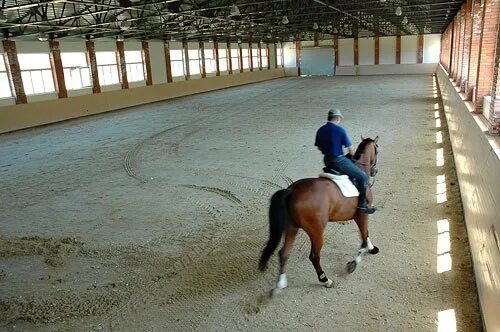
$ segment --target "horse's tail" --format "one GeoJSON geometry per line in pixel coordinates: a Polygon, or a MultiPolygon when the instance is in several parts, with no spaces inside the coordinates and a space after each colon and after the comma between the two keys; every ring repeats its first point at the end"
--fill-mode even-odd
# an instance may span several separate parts
{"type": "Polygon", "coordinates": [[[270,233],[268,242],[262,252],[259,263],[259,270],[264,271],[267,267],[268,261],[276,249],[280,242],[284,232],[290,223],[290,216],[288,212],[288,197],[291,191],[290,189],[282,189],[273,194],[270,201],[269,214],[269,219],[270,233]]]}

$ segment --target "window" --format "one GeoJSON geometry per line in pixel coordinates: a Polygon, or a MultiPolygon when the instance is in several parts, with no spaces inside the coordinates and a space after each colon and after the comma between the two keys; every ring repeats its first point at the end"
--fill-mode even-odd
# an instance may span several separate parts
{"type": "Polygon", "coordinates": [[[116,56],[114,52],[96,52],[96,59],[98,71],[100,85],[107,85],[116,84],[120,83],[118,72],[117,61],[116,56]]]}
{"type": "Polygon", "coordinates": [[[26,95],[30,95],[53,92],[55,91],[54,81],[48,54],[40,53],[42,54],[18,54],[18,59],[23,83],[26,95]]]}
{"type": "Polygon", "coordinates": [[[204,50],[205,60],[205,69],[206,73],[212,73],[216,72],[216,68],[215,57],[214,53],[215,53],[213,49],[206,49],[204,50]]]}
{"type": "Polygon", "coordinates": [[[0,98],[12,97],[9,81],[8,75],[6,69],[6,68],[3,57],[0,57],[0,98]]]}
{"type": "Polygon", "coordinates": [[[282,49],[279,45],[276,49],[277,53],[277,67],[281,67],[282,65],[282,49]]]}
{"type": "Polygon", "coordinates": [[[243,62],[242,60],[243,64],[242,62],[243,69],[248,69],[249,67],[249,50],[247,48],[243,48],[242,50],[242,54],[243,62]]]}
{"type": "Polygon", "coordinates": [[[197,50],[188,50],[189,64],[189,69],[190,75],[193,75],[200,74],[200,66],[199,51],[197,50]]]}
{"type": "Polygon", "coordinates": [[[227,55],[227,50],[225,49],[219,49],[219,68],[220,72],[223,72],[228,70],[227,55]]]}
{"type": "Polygon", "coordinates": [[[125,58],[127,74],[127,78],[129,82],[144,81],[145,79],[144,72],[144,68],[142,59],[142,55],[141,51],[124,51],[125,58]]]}
{"type": "Polygon", "coordinates": [[[261,54],[262,68],[267,69],[268,65],[268,59],[267,48],[261,48],[261,54]]]}
{"type": "Polygon", "coordinates": [[[239,49],[236,48],[235,50],[234,48],[230,50],[231,56],[231,60],[232,68],[233,72],[237,71],[240,69],[239,66],[239,49]]]}
{"type": "Polygon", "coordinates": [[[258,50],[257,48],[253,48],[251,49],[252,55],[253,68],[255,69],[258,69],[259,67],[259,61],[258,50]]]}
{"type": "Polygon", "coordinates": [[[85,53],[81,52],[70,52],[66,53],[61,53],[61,59],[63,67],[65,82],[67,90],[72,90],[84,88],[91,86],[90,71],[87,62],[85,53]]]}
{"type": "Polygon", "coordinates": [[[184,76],[185,74],[184,69],[183,52],[180,50],[170,50],[170,55],[171,65],[172,75],[173,77],[177,77],[184,76]]]}

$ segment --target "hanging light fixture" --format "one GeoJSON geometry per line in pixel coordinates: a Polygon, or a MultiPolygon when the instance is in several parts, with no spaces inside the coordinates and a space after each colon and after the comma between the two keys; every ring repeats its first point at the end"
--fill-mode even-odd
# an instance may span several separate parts
{"type": "Polygon", "coordinates": [[[48,35],[44,32],[40,32],[38,36],[38,40],[42,42],[47,41],[48,39],[48,35]]]}
{"type": "Polygon", "coordinates": [[[125,30],[125,31],[130,29],[131,27],[131,22],[124,20],[122,22],[121,20],[118,24],[120,28],[120,29],[125,30]]]}
{"type": "Polygon", "coordinates": [[[230,9],[230,16],[238,16],[240,15],[240,11],[238,7],[234,4],[233,4],[230,9]]]}
{"type": "Polygon", "coordinates": [[[318,24],[315,22],[313,25],[313,29],[316,30],[319,28],[318,24]]]}
{"type": "Polygon", "coordinates": [[[402,14],[402,10],[400,6],[398,6],[395,11],[395,13],[397,16],[401,16],[402,14]]]}
{"type": "Polygon", "coordinates": [[[406,25],[408,23],[408,19],[407,16],[405,16],[402,21],[402,24],[406,25]]]}
{"type": "Polygon", "coordinates": [[[282,20],[282,24],[288,24],[289,22],[288,18],[285,14],[285,16],[283,16],[282,20]]]}

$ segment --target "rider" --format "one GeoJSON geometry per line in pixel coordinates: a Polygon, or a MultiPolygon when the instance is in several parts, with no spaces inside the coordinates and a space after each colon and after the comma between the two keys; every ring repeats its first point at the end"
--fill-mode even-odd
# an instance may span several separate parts
{"type": "Polygon", "coordinates": [[[341,112],[337,107],[332,107],[328,113],[328,122],[317,130],[315,144],[324,156],[324,163],[326,167],[347,175],[352,178],[356,179],[356,185],[359,192],[358,209],[360,213],[373,214],[377,208],[368,205],[367,198],[367,191],[369,187],[369,177],[361,170],[349,159],[344,156],[343,146],[347,148],[349,155],[353,156],[355,152],[348,135],[345,129],[339,125],[343,117],[341,112]]]}

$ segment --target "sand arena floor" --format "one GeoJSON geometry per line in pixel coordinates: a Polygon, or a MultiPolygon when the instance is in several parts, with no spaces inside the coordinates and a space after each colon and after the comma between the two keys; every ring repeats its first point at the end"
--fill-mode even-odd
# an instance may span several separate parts
{"type": "Polygon", "coordinates": [[[325,331],[434,331],[445,323],[443,316],[455,315],[458,331],[480,331],[481,322],[459,194],[443,112],[434,94],[432,76],[383,76],[377,77],[287,78],[182,98],[0,136],[0,330],[15,331],[222,331],[306,330],[325,331]],[[267,273],[257,272],[257,260],[268,233],[267,209],[270,195],[291,180],[318,175],[323,160],[313,144],[316,129],[325,122],[326,111],[333,102],[344,110],[344,124],[357,146],[361,136],[380,136],[379,174],[373,191],[379,211],[370,218],[370,237],[382,252],[365,258],[354,274],[345,275],[345,263],[353,257],[360,243],[355,222],[328,224],[322,255],[322,266],[336,284],[331,290],[320,286],[308,257],[309,241],[303,232],[299,233],[288,267],[289,287],[281,296],[267,298],[276,276],[276,255],[267,273]],[[437,261],[451,256],[451,270],[438,274],[437,261]],[[438,237],[452,240],[447,248],[438,247],[438,237]],[[447,219],[450,231],[438,229],[438,221],[447,219]],[[436,166],[440,147],[444,153],[444,166],[436,166]],[[437,204],[437,193],[446,192],[446,201],[437,204]],[[443,143],[436,143],[436,133],[442,131],[443,143]]]}

